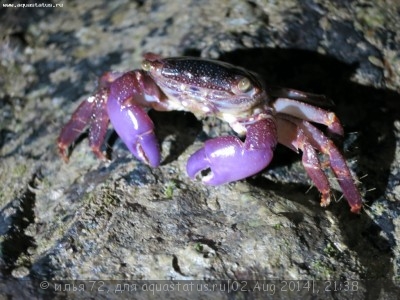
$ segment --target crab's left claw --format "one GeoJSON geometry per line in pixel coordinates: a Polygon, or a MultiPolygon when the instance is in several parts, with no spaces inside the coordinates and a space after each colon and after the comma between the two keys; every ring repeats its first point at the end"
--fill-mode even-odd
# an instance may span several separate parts
{"type": "Polygon", "coordinates": [[[143,108],[133,104],[121,105],[116,101],[109,100],[108,103],[108,111],[111,122],[118,135],[123,141],[133,155],[137,158],[153,167],[157,167],[160,163],[160,152],[157,140],[154,131],[154,124],[143,108]]]}
{"type": "Polygon", "coordinates": [[[193,180],[199,172],[209,169],[209,174],[203,177],[202,181],[207,184],[214,185],[218,185],[242,179],[248,177],[257,173],[266,167],[270,162],[273,156],[273,151],[277,142],[277,136],[275,123],[272,118],[261,120],[247,126],[247,134],[245,142],[233,136],[221,137],[206,141],[204,147],[199,150],[190,157],[187,164],[187,173],[193,180]]]}

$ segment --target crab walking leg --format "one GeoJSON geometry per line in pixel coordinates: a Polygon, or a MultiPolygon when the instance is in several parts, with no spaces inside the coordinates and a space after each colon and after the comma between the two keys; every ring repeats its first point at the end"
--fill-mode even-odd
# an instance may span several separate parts
{"type": "Polygon", "coordinates": [[[313,122],[322,124],[327,126],[330,132],[339,135],[343,136],[343,129],[341,124],[339,120],[334,113],[309,104],[285,98],[277,98],[273,104],[274,109],[278,113],[286,114],[297,118],[302,119],[313,122]]]}
{"type": "Polygon", "coordinates": [[[250,176],[264,169],[270,162],[273,156],[273,151],[277,143],[277,136],[275,120],[272,117],[260,120],[252,124],[246,126],[247,132],[245,141],[243,143],[238,137],[229,136],[216,138],[206,141],[204,147],[199,150],[190,157],[187,164],[187,173],[193,180],[197,174],[203,170],[210,169],[210,173],[201,179],[204,183],[212,185],[218,185],[242,179],[250,176]]]}
{"type": "Polygon", "coordinates": [[[108,97],[108,89],[103,88],[93,97],[94,104],[93,111],[93,116],[96,116],[91,121],[89,128],[89,144],[93,152],[98,158],[103,159],[107,159],[103,153],[100,149],[102,144],[104,141],[108,126],[109,122],[106,105],[108,97]]]}
{"type": "Polygon", "coordinates": [[[333,106],[334,104],[332,100],[322,95],[310,93],[288,88],[274,87],[268,88],[268,92],[271,97],[278,98],[287,98],[293,100],[295,100],[314,105],[319,106],[333,106]]]}
{"type": "Polygon", "coordinates": [[[308,138],[313,146],[323,153],[328,155],[330,160],[330,165],[333,171],[337,178],[342,191],[350,206],[352,212],[357,213],[359,212],[362,206],[362,199],[359,191],[355,184],[354,180],[344,158],[333,142],[326,137],[323,133],[307,121],[300,121],[298,127],[304,131],[304,133],[308,138]]]}
{"type": "Polygon", "coordinates": [[[326,175],[323,171],[316,152],[301,129],[291,122],[280,118],[277,119],[278,135],[278,142],[293,150],[297,151],[299,148],[302,152],[302,163],[308,175],[321,194],[321,206],[326,207],[330,202],[330,197],[331,191],[329,182],[326,175]]]}
{"type": "Polygon", "coordinates": [[[58,149],[61,156],[65,162],[68,162],[68,156],[66,152],[67,148],[75,141],[89,123],[94,110],[94,102],[87,99],[79,105],[79,106],[73,114],[69,121],[63,128],[58,138],[58,149]]]}

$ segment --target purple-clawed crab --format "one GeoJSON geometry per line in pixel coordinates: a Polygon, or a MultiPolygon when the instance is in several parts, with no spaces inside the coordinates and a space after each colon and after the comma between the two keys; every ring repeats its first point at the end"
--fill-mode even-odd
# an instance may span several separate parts
{"type": "Polygon", "coordinates": [[[142,65],[142,70],[135,70],[124,73],[110,72],[104,74],[100,79],[97,91],[80,104],[69,121],[63,128],[58,139],[59,151],[64,160],[68,161],[67,149],[89,124],[89,143],[94,153],[100,158],[105,159],[104,155],[100,149],[105,137],[109,121],[132,154],[137,158],[153,167],[160,165],[160,150],[154,131],[154,125],[147,113],[150,108],[160,111],[180,110],[189,111],[200,117],[212,115],[229,123],[235,132],[246,137],[244,141],[234,136],[223,136],[206,141],[203,147],[190,157],[187,164],[187,173],[193,179],[199,174],[205,184],[218,185],[242,179],[258,173],[270,163],[276,144],[280,143],[295,151],[301,150],[304,168],[321,194],[321,206],[327,206],[330,202],[331,188],[318,156],[318,152],[329,156],[329,164],[353,212],[358,213],[362,206],[362,199],[343,156],[333,142],[311,123],[323,124],[331,134],[343,135],[343,129],[338,119],[334,113],[313,105],[326,98],[320,96],[289,89],[274,90],[267,88],[257,74],[224,62],[190,57],[162,58],[154,53],[146,53],[142,65]],[[208,175],[200,175],[203,170],[209,170],[208,175]]]}

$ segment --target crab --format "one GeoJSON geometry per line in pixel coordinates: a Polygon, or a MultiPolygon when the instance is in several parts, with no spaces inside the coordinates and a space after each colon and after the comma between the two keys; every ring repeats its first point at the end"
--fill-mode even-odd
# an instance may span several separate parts
{"type": "Polygon", "coordinates": [[[202,148],[193,154],[188,160],[186,170],[190,178],[201,177],[202,183],[210,185],[219,185],[243,179],[258,173],[268,166],[278,143],[302,154],[302,165],[321,195],[321,206],[327,206],[331,200],[331,187],[323,167],[328,164],[335,175],[352,212],[358,213],[362,206],[362,198],[343,156],[332,140],[312,123],[325,125],[329,135],[343,136],[343,127],[334,112],[319,107],[325,102],[326,97],[290,89],[280,89],[267,87],[257,74],[221,61],[191,57],[180,57],[164,58],[152,53],[145,53],[141,69],[125,72],[107,72],[100,78],[96,92],[81,103],[61,132],[58,138],[58,150],[64,161],[68,161],[68,148],[89,125],[89,145],[96,156],[102,159],[106,158],[101,148],[110,122],[131,153],[138,159],[153,167],[157,167],[161,160],[159,147],[154,131],[154,125],[147,113],[151,108],[160,111],[178,110],[191,112],[197,117],[214,116],[228,123],[239,136],[245,136],[244,141],[236,136],[224,136],[207,140],[202,148]],[[330,162],[321,163],[319,154],[325,155],[330,162]]]}

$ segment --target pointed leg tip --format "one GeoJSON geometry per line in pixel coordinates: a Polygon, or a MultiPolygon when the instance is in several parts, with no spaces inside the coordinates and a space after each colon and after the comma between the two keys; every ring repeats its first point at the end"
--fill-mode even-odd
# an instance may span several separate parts
{"type": "Polygon", "coordinates": [[[58,143],[58,152],[61,157],[65,163],[68,163],[69,162],[69,158],[66,149],[67,151],[67,147],[64,144],[60,143],[58,143]]]}
{"type": "Polygon", "coordinates": [[[321,202],[320,203],[321,207],[327,207],[330,203],[331,201],[330,194],[329,192],[327,193],[322,194],[321,198],[321,202]]]}
{"type": "Polygon", "coordinates": [[[343,127],[340,122],[336,115],[334,113],[330,113],[330,121],[328,127],[330,131],[334,134],[342,137],[344,135],[344,131],[343,127]]]}
{"type": "Polygon", "coordinates": [[[69,163],[69,157],[67,155],[63,154],[61,154],[62,160],[63,158],[64,163],[69,163]]]}
{"type": "Polygon", "coordinates": [[[351,212],[357,214],[359,214],[362,207],[362,205],[360,204],[355,205],[351,206],[351,212]]]}

